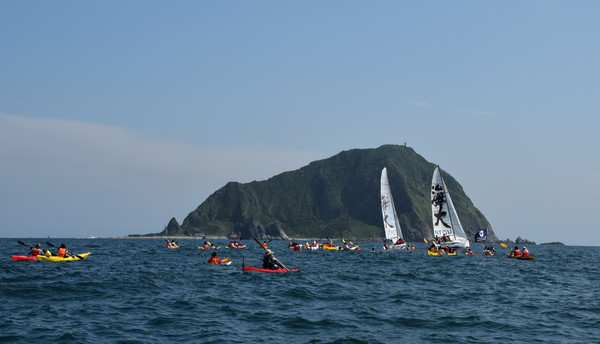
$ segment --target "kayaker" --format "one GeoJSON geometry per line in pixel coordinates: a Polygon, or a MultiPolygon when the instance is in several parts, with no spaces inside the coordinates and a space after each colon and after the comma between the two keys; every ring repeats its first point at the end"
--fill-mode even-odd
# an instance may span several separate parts
{"type": "Polygon", "coordinates": [[[521,257],[525,258],[529,258],[530,256],[530,254],[527,248],[527,247],[524,246],[522,252],[521,257]]]}
{"type": "Polygon", "coordinates": [[[467,252],[465,253],[471,255],[473,254],[473,251],[469,248],[467,252]]]}
{"type": "Polygon", "coordinates": [[[66,245],[63,242],[58,249],[56,255],[59,257],[69,257],[70,255],[68,252],[66,245]]]}
{"type": "Polygon", "coordinates": [[[428,250],[432,252],[433,253],[437,252],[437,249],[435,243],[432,242],[430,246],[429,245],[428,250]]]}
{"type": "Polygon", "coordinates": [[[513,256],[516,257],[517,257],[521,256],[521,252],[522,253],[520,249],[516,246],[515,247],[513,252],[513,256]]]}
{"type": "Polygon", "coordinates": [[[263,259],[263,267],[264,269],[268,269],[277,270],[279,267],[276,262],[277,262],[276,258],[274,257],[273,252],[269,249],[267,249],[263,259]]]}
{"type": "Polygon", "coordinates": [[[41,248],[41,244],[37,243],[35,247],[31,247],[29,253],[30,256],[44,255],[44,251],[41,248]]]}
{"type": "Polygon", "coordinates": [[[209,258],[208,263],[209,264],[220,264],[221,262],[220,258],[217,257],[217,253],[215,252],[213,252],[211,258],[209,258]]]}
{"type": "Polygon", "coordinates": [[[349,245],[345,242],[344,241],[342,249],[345,250],[350,250],[350,249],[349,245]]]}

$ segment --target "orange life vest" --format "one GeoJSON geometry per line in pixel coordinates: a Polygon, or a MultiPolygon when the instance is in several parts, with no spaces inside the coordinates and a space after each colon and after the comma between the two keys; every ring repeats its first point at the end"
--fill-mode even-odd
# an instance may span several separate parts
{"type": "Polygon", "coordinates": [[[522,257],[526,258],[530,256],[529,253],[529,251],[525,250],[524,249],[522,256],[522,257]]]}
{"type": "Polygon", "coordinates": [[[31,251],[31,256],[33,256],[42,255],[41,250],[36,248],[33,248],[31,251]]]}
{"type": "Polygon", "coordinates": [[[65,257],[65,255],[67,251],[67,249],[62,247],[58,249],[58,251],[57,256],[61,257],[65,257]]]}
{"type": "Polygon", "coordinates": [[[209,264],[220,264],[221,260],[217,257],[211,257],[208,261],[209,264]]]}
{"type": "Polygon", "coordinates": [[[517,257],[521,255],[521,251],[518,249],[517,248],[514,252],[514,256],[517,257]]]}

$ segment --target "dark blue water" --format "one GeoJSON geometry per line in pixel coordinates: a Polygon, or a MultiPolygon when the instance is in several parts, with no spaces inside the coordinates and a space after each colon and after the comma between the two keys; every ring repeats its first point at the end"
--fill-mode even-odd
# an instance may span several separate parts
{"type": "MultiPolygon", "coordinates": [[[[531,246],[530,251],[537,259],[533,261],[517,261],[501,256],[506,249],[498,247],[499,255],[489,258],[482,256],[427,256],[422,242],[414,252],[381,252],[379,243],[357,242],[365,251],[287,251],[287,242],[270,242],[277,256],[288,267],[299,267],[301,272],[282,274],[241,272],[242,259],[249,265],[260,266],[263,250],[250,240],[246,249],[219,249],[218,256],[233,258],[232,266],[218,266],[205,264],[212,251],[197,249],[201,241],[181,239],[182,249],[166,249],[162,239],[52,239],[56,244],[65,242],[74,253],[93,252],[87,260],[71,262],[12,262],[10,254],[26,254],[26,249],[16,243],[17,239],[0,239],[2,257],[0,261],[0,342],[106,343],[247,343],[251,342],[288,343],[495,343],[512,341],[566,343],[600,342],[600,248],[531,246]],[[377,253],[368,252],[375,245],[377,253]]],[[[29,244],[46,241],[19,238],[29,244]]]]}

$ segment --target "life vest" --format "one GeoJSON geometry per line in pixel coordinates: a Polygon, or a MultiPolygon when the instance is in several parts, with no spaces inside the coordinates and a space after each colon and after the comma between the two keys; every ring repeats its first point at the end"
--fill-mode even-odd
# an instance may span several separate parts
{"type": "Polygon", "coordinates": [[[524,250],[522,254],[522,257],[527,258],[530,256],[529,252],[528,250],[524,250]]]}
{"type": "Polygon", "coordinates": [[[514,256],[517,257],[521,255],[521,251],[518,249],[517,248],[514,252],[514,256]]]}
{"type": "Polygon", "coordinates": [[[67,251],[67,249],[62,247],[58,249],[58,251],[57,256],[62,257],[64,257],[67,251]]]}
{"type": "Polygon", "coordinates": [[[31,248],[31,256],[33,256],[42,255],[42,254],[41,250],[37,248],[33,248],[32,250],[31,248]]]}
{"type": "Polygon", "coordinates": [[[209,246],[206,244],[205,243],[202,247],[204,248],[202,249],[209,249],[209,246]]]}
{"type": "Polygon", "coordinates": [[[221,260],[217,257],[211,257],[208,261],[209,264],[220,264],[221,260]]]}

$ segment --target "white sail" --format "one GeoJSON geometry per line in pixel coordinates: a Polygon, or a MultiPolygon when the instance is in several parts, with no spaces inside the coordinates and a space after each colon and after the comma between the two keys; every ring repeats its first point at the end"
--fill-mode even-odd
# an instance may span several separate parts
{"type": "Polygon", "coordinates": [[[400,225],[395,208],[391,192],[387,174],[387,168],[382,168],[380,184],[381,190],[381,205],[384,229],[386,238],[387,239],[392,241],[393,248],[406,248],[406,244],[398,245],[394,245],[398,239],[403,239],[403,237],[400,225]]]}
{"type": "Polygon", "coordinates": [[[441,174],[439,166],[438,165],[434,171],[432,179],[431,196],[433,231],[435,237],[442,238],[444,235],[451,241],[446,243],[448,246],[468,248],[470,246],[451,198],[441,174]]]}

